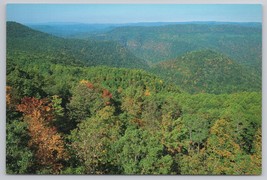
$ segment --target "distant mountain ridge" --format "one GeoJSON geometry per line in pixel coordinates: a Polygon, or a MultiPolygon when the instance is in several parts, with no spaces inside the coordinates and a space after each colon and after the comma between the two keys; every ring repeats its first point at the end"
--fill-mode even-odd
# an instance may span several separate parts
{"type": "MultiPolygon", "coordinates": [[[[69,66],[105,66],[121,68],[140,69],[144,69],[155,74],[168,83],[178,85],[180,89],[190,93],[212,93],[216,94],[225,93],[231,93],[243,91],[259,91],[261,87],[261,59],[257,56],[252,59],[249,58],[255,53],[261,56],[259,47],[261,46],[259,38],[261,30],[256,27],[244,30],[239,26],[235,27],[222,25],[211,27],[204,25],[197,25],[199,33],[196,33],[196,26],[188,25],[183,26],[173,25],[157,27],[122,27],[114,29],[102,37],[97,36],[95,39],[69,39],[57,37],[49,34],[34,30],[21,24],[14,22],[7,22],[7,55],[9,59],[19,58],[20,63],[24,61],[47,62],[55,64],[61,64],[69,66]],[[241,45],[241,41],[244,36],[251,36],[256,39],[252,39],[248,38],[243,42],[251,40],[251,45],[244,44],[248,50],[243,54],[237,53],[236,57],[247,57],[243,61],[233,58],[227,53],[222,53],[222,51],[227,50],[233,51],[235,47],[239,50],[237,44],[241,45]],[[221,39],[227,30],[230,34],[234,36],[229,47],[224,49],[216,50],[218,43],[224,43],[221,39]],[[149,67],[147,63],[152,62],[148,59],[143,59],[136,57],[141,55],[145,58],[149,54],[153,57],[173,57],[160,62],[155,58],[153,63],[149,67]],[[208,30],[212,30],[213,33],[204,34],[208,30]],[[236,44],[234,44],[236,40],[241,40],[236,44]],[[249,46],[258,45],[253,48],[249,46]],[[258,32],[253,32],[254,28],[258,32]],[[140,30],[145,30],[142,34],[140,30]],[[221,40],[216,42],[216,38],[221,40]],[[203,43],[201,46],[197,43],[203,43]],[[192,38],[196,35],[196,39],[192,38]],[[115,41],[119,39],[123,41],[115,41]],[[204,48],[204,44],[208,45],[204,48]]],[[[230,38],[229,33],[225,38],[230,38]]],[[[9,63],[13,62],[10,59],[9,63]]]]}
{"type": "Polygon", "coordinates": [[[105,65],[114,67],[135,68],[145,68],[149,66],[146,63],[146,62],[136,57],[124,47],[118,43],[110,41],[104,41],[106,42],[91,40],[80,40],[59,38],[49,34],[40,32],[18,23],[14,22],[7,22],[7,52],[25,52],[29,54],[47,54],[52,59],[56,60],[56,63],[70,64],[85,65],[90,66],[105,65]]]}
{"type": "Polygon", "coordinates": [[[195,24],[202,24],[215,25],[224,24],[239,25],[249,27],[260,27],[262,23],[254,22],[227,22],[205,21],[190,21],[188,22],[146,22],[124,23],[88,23],[66,22],[58,22],[36,23],[28,23],[24,25],[26,25],[33,29],[44,32],[54,35],[62,37],[70,38],[74,38],[86,36],[91,34],[100,33],[104,33],[119,27],[134,27],[138,26],[147,27],[153,27],[170,25],[195,24]]]}
{"type": "Polygon", "coordinates": [[[144,22],[136,23],[114,24],[94,24],[72,23],[55,23],[33,24],[30,25],[32,28],[58,36],[61,36],[69,38],[88,39],[94,39],[104,41],[113,41],[118,42],[125,47],[137,57],[145,60],[150,64],[175,58],[191,51],[206,49],[211,49],[227,55],[237,62],[253,68],[260,74],[261,72],[262,46],[261,42],[262,36],[262,23],[258,22],[222,22],[210,21],[208,22],[194,21],[192,22],[144,22]]]}

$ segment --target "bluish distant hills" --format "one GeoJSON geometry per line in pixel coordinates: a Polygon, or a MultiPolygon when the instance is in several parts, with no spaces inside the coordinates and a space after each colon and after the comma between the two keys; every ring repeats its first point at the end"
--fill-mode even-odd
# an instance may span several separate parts
{"type": "Polygon", "coordinates": [[[70,38],[85,35],[87,35],[91,33],[100,33],[107,32],[118,27],[123,27],[127,26],[130,27],[141,26],[145,27],[158,26],[162,26],[180,24],[203,24],[212,25],[225,24],[238,25],[248,27],[261,27],[261,23],[253,22],[239,23],[241,22],[225,22],[207,21],[203,22],[199,21],[194,21],[190,22],[144,22],[132,23],[110,24],[88,24],[84,23],[66,22],[60,22],[38,23],[26,23],[25,25],[32,28],[33,29],[52,34],[58,36],[70,38]]]}

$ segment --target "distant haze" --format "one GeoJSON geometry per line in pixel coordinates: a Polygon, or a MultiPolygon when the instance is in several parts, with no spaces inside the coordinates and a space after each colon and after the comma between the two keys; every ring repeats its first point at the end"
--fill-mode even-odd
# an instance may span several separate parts
{"type": "Polygon", "coordinates": [[[178,4],[105,4],[107,5],[100,4],[7,4],[7,21],[14,21],[26,24],[59,22],[66,23],[70,22],[81,23],[109,23],[113,24],[120,23],[154,22],[177,22],[200,21],[236,22],[262,22],[262,6],[255,4],[248,4],[244,5],[240,4],[231,4],[225,5],[213,4],[196,4],[194,5],[178,4]]]}

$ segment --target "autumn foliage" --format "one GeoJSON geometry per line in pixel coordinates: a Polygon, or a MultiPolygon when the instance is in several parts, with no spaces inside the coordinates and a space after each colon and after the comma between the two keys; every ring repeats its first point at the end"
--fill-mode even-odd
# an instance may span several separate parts
{"type": "Polygon", "coordinates": [[[29,146],[35,150],[35,156],[39,165],[47,167],[51,169],[53,173],[57,173],[63,167],[60,161],[67,159],[68,156],[64,148],[64,142],[61,136],[57,131],[56,128],[51,125],[51,121],[53,120],[53,111],[52,104],[48,100],[44,99],[40,99],[25,97],[17,107],[17,110],[23,113],[24,117],[24,121],[27,121],[29,133],[31,138],[29,142],[29,146]]]}
{"type": "Polygon", "coordinates": [[[12,87],[8,86],[6,88],[6,104],[9,105],[11,104],[11,95],[10,90],[11,92],[11,88],[12,87]]]}
{"type": "Polygon", "coordinates": [[[90,89],[94,89],[94,85],[90,82],[86,80],[82,80],[81,79],[80,84],[83,84],[90,89]]]}
{"type": "Polygon", "coordinates": [[[112,94],[106,89],[103,89],[102,96],[102,97],[105,101],[105,105],[110,105],[111,104],[110,99],[112,98],[112,94]]]}

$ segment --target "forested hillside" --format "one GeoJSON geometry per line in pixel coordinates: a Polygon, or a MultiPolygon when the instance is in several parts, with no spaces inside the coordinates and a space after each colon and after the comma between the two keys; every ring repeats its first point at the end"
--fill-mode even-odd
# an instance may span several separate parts
{"type": "Polygon", "coordinates": [[[256,68],[259,73],[261,70],[261,49],[262,45],[261,42],[262,34],[261,24],[250,23],[230,24],[232,23],[218,24],[203,23],[201,24],[183,24],[160,26],[144,27],[140,26],[134,27],[118,27],[106,33],[101,33],[97,36],[94,35],[93,38],[114,40],[119,42],[126,47],[138,57],[146,60],[150,62],[157,62],[169,59],[172,59],[194,50],[210,49],[225,54],[237,62],[256,68]]]}
{"type": "Polygon", "coordinates": [[[222,54],[209,50],[203,50],[201,51],[195,51],[187,53],[184,55],[173,60],[166,61],[156,64],[150,71],[158,75],[168,82],[172,82],[176,84],[181,87],[184,91],[192,93],[198,93],[202,92],[219,94],[220,93],[229,93],[247,91],[261,91],[261,77],[256,72],[244,65],[237,63],[228,57],[222,54]]]}
{"type": "MultiPolygon", "coordinates": [[[[255,69],[257,62],[251,67],[227,54],[218,53],[213,50],[205,50],[189,52],[181,56],[176,56],[169,60],[155,64],[150,67],[146,64],[146,59],[137,58],[130,47],[121,45],[114,41],[101,40],[67,39],[57,37],[36,31],[15,22],[7,22],[7,34],[6,139],[6,174],[115,174],[124,175],[128,174],[219,175],[261,175],[261,97],[261,77],[255,69]]],[[[254,38],[254,32],[247,30],[247,39],[254,38]]],[[[189,26],[186,31],[180,32],[183,37],[186,33],[191,33],[189,26]]],[[[214,37],[221,37],[226,32],[217,33],[214,37]]],[[[239,28],[233,28],[231,33],[240,32],[239,28]]],[[[152,53],[149,49],[146,53],[156,55],[157,49],[152,53]]],[[[242,56],[250,56],[253,49],[242,56]]],[[[255,38],[255,44],[260,44],[260,39],[255,38]]],[[[259,46],[255,46],[255,52],[260,52],[259,46]]],[[[179,31],[175,25],[171,31],[179,31]]],[[[164,27],[158,27],[164,35],[164,27]]],[[[249,63],[254,64],[254,59],[250,59],[249,63]]],[[[146,35],[146,30],[142,30],[142,34],[146,35]]],[[[194,27],[191,34],[195,34],[194,27]]],[[[144,27],[134,27],[139,29],[144,27]]]]}
{"type": "Polygon", "coordinates": [[[128,50],[117,43],[108,41],[102,42],[103,41],[83,40],[74,40],[65,39],[53,36],[48,34],[33,30],[27,27],[17,23],[13,22],[7,22],[7,49],[13,50],[7,52],[10,53],[23,52],[31,55],[40,54],[44,55],[45,60],[63,64],[84,65],[90,66],[105,65],[115,67],[140,68],[146,68],[147,66],[146,62],[136,57],[130,52],[128,50]]]}

